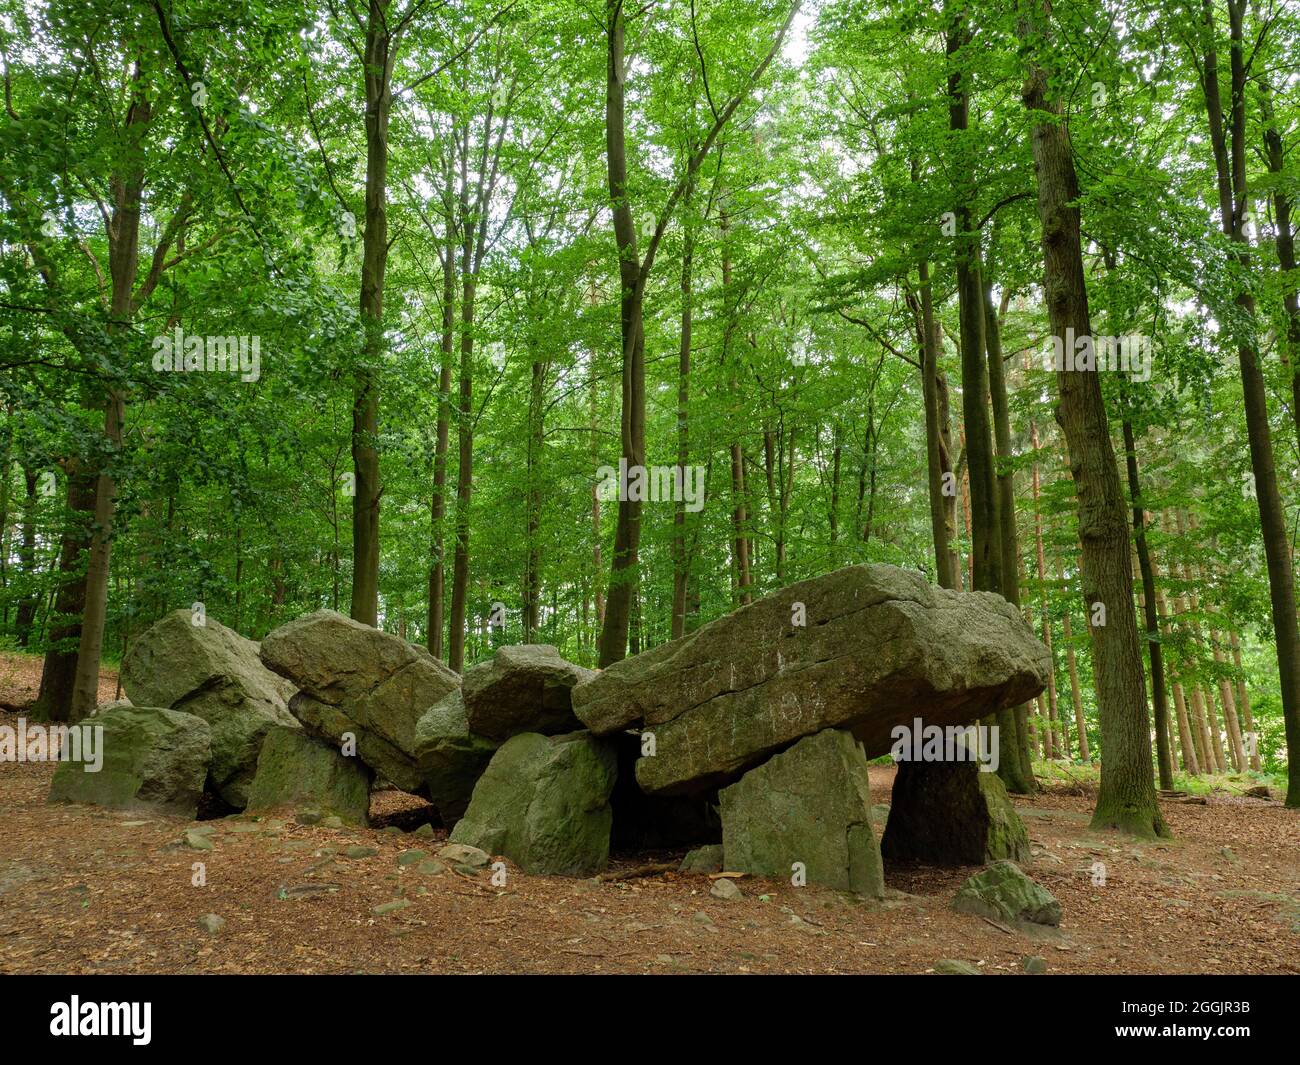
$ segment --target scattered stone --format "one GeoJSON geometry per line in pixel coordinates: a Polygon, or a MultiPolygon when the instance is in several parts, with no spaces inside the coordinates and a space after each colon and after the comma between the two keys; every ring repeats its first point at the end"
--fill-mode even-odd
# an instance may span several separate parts
{"type": "Polygon", "coordinates": [[[372,912],[377,916],[381,916],[396,912],[411,906],[409,900],[403,899],[396,899],[373,907],[372,912]]]}
{"type": "Polygon", "coordinates": [[[327,811],[349,825],[367,825],[370,796],[370,773],[364,765],[301,730],[277,727],[267,733],[258,762],[256,774],[249,790],[247,810],[253,813],[307,806],[318,823],[327,811]]]}
{"type": "Polygon", "coordinates": [[[427,823],[421,825],[411,833],[414,837],[422,839],[432,839],[435,835],[435,830],[431,824],[427,823]]]}
{"type": "Polygon", "coordinates": [[[342,819],[337,815],[329,815],[322,820],[321,825],[326,828],[333,829],[343,829],[345,825],[342,819]]]}
{"type": "Polygon", "coordinates": [[[830,728],[797,743],[720,792],[723,828],[724,864],[727,869],[788,880],[794,875],[796,862],[802,865],[806,881],[877,898],[884,894],[883,870],[878,843],[872,829],[867,760],[849,732],[830,728]]]}
{"type": "Polygon", "coordinates": [[[1048,968],[1045,959],[1040,956],[1027,956],[1022,961],[1022,965],[1025,972],[1032,975],[1038,975],[1045,974],[1048,968]]]}
{"type": "Polygon", "coordinates": [[[206,851],[210,851],[214,850],[214,845],[208,834],[200,832],[196,830],[188,830],[184,833],[183,840],[184,844],[193,850],[206,851]]]}
{"type": "Polygon", "coordinates": [[[1015,608],[993,593],[963,593],[929,586],[920,574],[886,565],[856,565],[790,586],[680,638],[614,664],[573,688],[573,707],[578,718],[599,736],[639,726],[655,733],[656,755],[639,760],[636,779],[648,793],[692,792],[727,783],[792,742],[830,727],[851,729],[870,759],[891,750],[893,727],[910,723],[923,708],[926,725],[965,725],[1001,708],[1023,703],[1044,689],[1050,668],[1050,657],[1015,608]],[[790,624],[801,607],[805,625],[790,624]]]}
{"type": "Polygon", "coordinates": [[[944,959],[935,964],[934,973],[942,975],[981,975],[980,970],[969,962],[950,959],[944,959]]]}
{"type": "Polygon", "coordinates": [[[711,844],[696,848],[687,853],[678,870],[683,873],[704,875],[722,871],[723,865],[724,848],[722,844],[711,844]]]}
{"type": "Polygon", "coordinates": [[[438,850],[438,857],[455,864],[478,868],[486,867],[490,862],[490,855],[478,847],[457,843],[450,843],[438,850]]]}
{"type": "Polygon", "coordinates": [[[399,867],[404,867],[419,863],[428,856],[428,852],[420,849],[409,849],[399,853],[397,857],[397,863],[399,867]]]}
{"type": "Polygon", "coordinates": [[[210,935],[215,935],[221,932],[224,928],[226,924],[226,920],[222,916],[210,913],[200,917],[196,922],[199,928],[210,935]]]}
{"type": "Polygon", "coordinates": [[[692,919],[695,923],[706,926],[713,926],[715,923],[709,915],[703,911],[698,911],[692,919]]]}
{"type": "Polygon", "coordinates": [[[427,875],[434,876],[444,874],[447,870],[447,866],[443,863],[435,859],[427,859],[419,863],[416,867],[416,872],[422,875],[427,875]]]}
{"type": "Polygon", "coordinates": [[[121,683],[135,706],[167,707],[200,717],[211,727],[210,787],[235,810],[244,809],[265,733],[273,726],[299,727],[286,706],[295,688],[263,666],[256,644],[208,616],[197,626],[189,609],[172,611],[135,640],[122,662],[121,683]]]}
{"type": "Polygon", "coordinates": [[[316,810],[298,811],[295,817],[296,823],[305,826],[312,826],[320,824],[323,818],[322,812],[316,810]]]}
{"type": "Polygon", "coordinates": [[[347,858],[356,860],[374,856],[379,853],[378,849],[373,847],[361,845],[350,845],[344,849],[343,855],[347,858]]]}
{"type": "Polygon", "coordinates": [[[48,799],[52,803],[83,803],[109,808],[139,810],[179,816],[191,820],[195,817],[211,759],[211,728],[203,719],[189,713],[147,706],[120,706],[96,715],[95,726],[103,729],[97,751],[79,750],[81,731],[69,733],[70,753],[82,759],[57,762],[48,799]],[[103,759],[98,771],[89,771],[97,759],[103,759]]]}
{"type": "Polygon", "coordinates": [[[1057,926],[1061,919],[1060,903],[1047,891],[1030,878],[1013,862],[1004,860],[993,863],[989,868],[969,878],[959,889],[952,905],[955,910],[972,913],[995,920],[1057,926]]]}
{"type": "Polygon", "coordinates": [[[415,734],[415,757],[429,797],[446,825],[451,826],[463,816],[469,804],[476,783],[482,775],[499,745],[498,741],[471,734],[461,689],[456,688],[427,710],[417,722],[415,734]]]}
{"type": "Polygon", "coordinates": [[[550,735],[574,731],[584,727],[573,713],[571,693],[575,685],[596,676],[596,672],[565,661],[553,646],[540,643],[500,647],[491,660],[476,665],[465,672],[463,680],[463,695],[469,731],[501,742],[523,731],[550,735]]]}
{"type": "Polygon", "coordinates": [[[612,815],[609,800],[615,781],[616,759],[612,745],[584,731],[551,737],[525,732],[504,742],[475,787],[469,808],[451,834],[450,842],[468,844],[493,854],[505,855],[528,873],[591,877],[607,865],[612,815]]]}
{"type": "Polygon", "coordinates": [[[724,877],[714,881],[709,893],[712,897],[728,901],[735,901],[743,898],[743,891],[731,880],[724,877]]]}

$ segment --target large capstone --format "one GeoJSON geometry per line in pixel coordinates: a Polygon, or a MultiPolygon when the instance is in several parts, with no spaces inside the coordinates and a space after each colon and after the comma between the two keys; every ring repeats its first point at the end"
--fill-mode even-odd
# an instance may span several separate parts
{"type": "Polygon", "coordinates": [[[260,646],[264,664],[302,689],[289,708],[309,730],[342,747],[355,741],[357,755],[380,775],[405,791],[422,791],[424,781],[416,762],[416,723],[427,710],[460,685],[460,677],[440,663],[425,650],[393,635],[360,623],[331,610],[320,610],[285,624],[267,635],[260,646]]]}
{"type": "Polygon", "coordinates": [[[82,803],[104,807],[174,815],[191,820],[195,817],[211,759],[211,729],[207,722],[193,714],[162,708],[138,706],[117,706],[100,711],[75,728],[82,736],[65,738],[69,753],[80,757],[59,762],[52,779],[49,802],[82,803]],[[87,743],[87,731],[103,729],[92,733],[87,743]]]}
{"type": "Polygon", "coordinates": [[[339,750],[298,729],[275,728],[265,738],[250,791],[247,811],[251,813],[284,812],[316,812],[324,816],[336,815],[346,823],[362,826],[367,825],[371,779],[370,772],[358,759],[345,757],[339,750]]]}
{"type": "Polygon", "coordinates": [[[438,810],[444,824],[449,828],[464,815],[476,785],[499,746],[498,742],[470,733],[461,689],[455,689],[431,708],[418,720],[415,736],[415,755],[428,797],[438,810]]]}
{"type": "Polygon", "coordinates": [[[231,806],[241,810],[245,804],[264,736],[272,726],[299,727],[286,706],[295,689],[291,684],[262,666],[257,645],[209,616],[182,609],[169,613],[134,641],[123,661],[120,681],[133,705],[173,708],[203,718],[211,728],[211,764],[208,786],[231,806]]]}
{"type": "Polygon", "coordinates": [[[884,890],[881,856],[872,827],[867,759],[849,732],[829,728],[802,740],[745,774],[740,781],[720,791],[725,869],[787,880],[802,876],[805,881],[879,898],[884,890]]]}
{"type": "Polygon", "coordinates": [[[594,671],[572,664],[561,658],[554,646],[540,644],[502,646],[491,660],[475,665],[464,673],[463,694],[469,730],[480,736],[500,740],[525,731],[551,735],[582,729],[572,710],[571,693],[575,685],[596,675],[594,671]]]}
{"type": "Polygon", "coordinates": [[[991,592],[962,593],[929,586],[920,574],[886,565],[858,565],[795,584],[678,639],[612,665],[573,688],[573,711],[593,733],[604,735],[631,728],[653,732],[655,754],[637,762],[637,780],[650,793],[698,793],[729,782],[802,737],[830,728],[850,729],[870,759],[891,750],[891,729],[918,716],[939,726],[967,724],[1003,708],[1023,703],[1044,689],[1050,666],[1048,654],[1013,606],[991,592]]]}
{"type": "Polygon", "coordinates": [[[492,855],[504,855],[528,873],[582,877],[595,874],[607,865],[612,819],[609,800],[616,776],[616,754],[611,744],[583,731],[557,736],[523,733],[509,739],[500,747],[475,787],[470,806],[449,837],[452,842],[476,847],[492,855]]]}

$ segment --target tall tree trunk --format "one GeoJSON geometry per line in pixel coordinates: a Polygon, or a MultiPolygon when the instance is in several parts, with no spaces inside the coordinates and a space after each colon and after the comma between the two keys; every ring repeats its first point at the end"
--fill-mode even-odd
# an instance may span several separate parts
{"type": "Polygon", "coordinates": [[[1122,424],[1129,490],[1132,503],[1132,520],[1135,537],[1135,549],[1142,587],[1143,608],[1152,687],[1152,700],[1157,746],[1157,759],[1160,789],[1167,790],[1173,789],[1173,764],[1168,745],[1168,705],[1156,602],[1154,574],[1146,539],[1145,511],[1143,506],[1134,432],[1130,418],[1125,417],[1122,424]]]}
{"type": "Polygon", "coordinates": [[[48,645],[43,664],[41,681],[35,706],[36,716],[49,721],[66,722],[73,720],[72,702],[86,590],[84,555],[90,545],[90,531],[94,518],[96,478],[74,460],[68,464],[66,519],[61,542],[58,566],[58,580],[53,616],[48,623],[48,645]]]}
{"type": "MultiPolygon", "coordinates": [[[[445,554],[445,531],[447,466],[451,412],[452,365],[455,347],[456,243],[452,204],[449,196],[444,204],[446,215],[446,241],[442,253],[443,282],[438,403],[431,516],[432,556],[428,582],[427,645],[431,654],[440,660],[443,656],[444,638],[445,554]]],[[[444,175],[449,190],[453,176],[449,167],[444,175]]]]}
{"type": "MultiPolygon", "coordinates": [[[[1058,417],[1065,435],[1076,492],[1085,609],[1091,614],[1096,603],[1105,610],[1105,624],[1090,625],[1101,732],[1102,764],[1099,794],[1092,827],[1115,828],[1144,837],[1169,834],[1156,800],[1141,651],[1133,604],[1128,527],[1123,493],[1097,373],[1061,369],[1057,374],[1059,396],[1058,417]]],[[[1028,51],[1028,69],[1023,95],[1030,117],[1044,263],[1044,287],[1051,331],[1058,338],[1092,336],[1081,244],[1078,187],[1068,129],[1058,100],[1048,97],[1049,77],[1040,57],[1051,5],[1039,0],[1022,14],[1020,32],[1028,51]]]]}
{"type": "Polygon", "coordinates": [[[368,626],[378,625],[379,517],[381,490],[378,445],[379,388],[376,367],[381,363],[384,349],[383,322],[383,291],[388,253],[386,207],[391,74],[390,37],[386,21],[388,0],[369,0],[364,59],[364,87],[367,158],[360,308],[364,333],[363,362],[354,391],[351,442],[354,476],[352,506],[353,576],[350,617],[368,626]]]}
{"type": "Polygon", "coordinates": [[[1268,415],[1266,386],[1260,366],[1255,334],[1255,301],[1244,280],[1249,274],[1250,257],[1245,226],[1247,208],[1245,103],[1247,90],[1246,43],[1243,26],[1246,0],[1227,0],[1231,46],[1229,120],[1225,128],[1219,84],[1213,0],[1203,0],[1205,52],[1200,71],[1217,174],[1222,229],[1233,245],[1230,264],[1242,279],[1235,302],[1245,323],[1234,327],[1242,385],[1252,472],[1267,566],[1288,756],[1287,807],[1300,808],[1300,636],[1291,553],[1277,478],[1268,415]]]}
{"type": "MultiPolygon", "coordinates": [[[[693,271],[694,230],[688,221],[683,249],[680,284],[681,302],[677,402],[677,465],[684,475],[690,461],[689,432],[691,355],[693,302],[693,271]]],[[[687,551],[686,528],[687,521],[686,500],[680,497],[675,504],[672,548],[673,570],[673,591],[671,625],[671,637],[675,639],[684,636],[690,563],[687,551]]]]}
{"type": "MultiPolygon", "coordinates": [[[[24,500],[21,537],[19,549],[19,565],[26,587],[18,605],[15,622],[15,631],[18,647],[27,648],[30,642],[39,596],[36,571],[36,519],[38,470],[24,466],[23,470],[24,482],[24,500]]],[[[7,482],[9,475],[8,462],[0,473],[7,482]]]]}
{"type": "Polygon", "coordinates": [[[937,583],[943,588],[955,588],[955,583],[948,512],[950,505],[955,502],[955,485],[950,471],[944,468],[944,447],[940,417],[938,370],[940,344],[933,312],[932,288],[928,262],[922,260],[919,265],[920,289],[920,313],[917,323],[919,352],[921,356],[922,378],[927,454],[927,467],[932,539],[935,557],[937,583]]]}

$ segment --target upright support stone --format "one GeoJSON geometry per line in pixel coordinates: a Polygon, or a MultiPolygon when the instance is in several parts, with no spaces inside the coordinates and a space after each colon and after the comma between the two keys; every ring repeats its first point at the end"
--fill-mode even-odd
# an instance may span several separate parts
{"type": "Polygon", "coordinates": [[[723,832],[724,866],[728,870],[784,879],[802,875],[806,882],[881,898],[884,888],[880,851],[872,828],[867,759],[849,731],[828,729],[803,739],[720,791],[723,832]]]}
{"type": "Polygon", "coordinates": [[[1027,831],[1016,813],[1003,784],[995,772],[982,772],[975,761],[930,762],[904,761],[899,763],[886,830],[880,847],[886,861],[917,861],[946,865],[974,865],[1006,859],[1020,862],[1030,855],[1027,831]]]}

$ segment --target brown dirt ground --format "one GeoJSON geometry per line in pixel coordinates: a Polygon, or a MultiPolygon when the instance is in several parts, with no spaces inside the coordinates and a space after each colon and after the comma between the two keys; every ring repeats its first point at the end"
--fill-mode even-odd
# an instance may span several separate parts
{"type": "MultiPolygon", "coordinates": [[[[742,878],[743,900],[728,902],[710,897],[708,878],[674,873],[610,882],[529,876],[510,866],[505,886],[453,873],[430,877],[396,866],[397,853],[411,846],[436,851],[439,841],[382,831],[390,822],[408,827],[421,822],[421,801],[394,791],[375,794],[372,829],[335,831],[272,819],[230,818],[210,822],[214,850],[199,853],[179,842],[190,822],[75,806],[46,806],[50,764],[0,763],[0,973],[924,973],[942,958],[966,959],[989,973],[1021,973],[1023,957],[1041,954],[1052,973],[1300,973],[1300,814],[1274,801],[1213,796],[1206,805],[1163,804],[1175,839],[1149,844],[1087,830],[1092,798],[1083,787],[1054,788],[1017,804],[1034,845],[1027,871],[1057,896],[1065,913],[1059,933],[1032,936],[948,909],[953,892],[975,869],[888,869],[889,898],[879,903],[812,886],[742,878]],[[207,935],[195,922],[209,912],[227,919],[219,934],[207,935]],[[341,851],[354,842],[378,848],[373,857],[349,861],[341,851]],[[381,917],[372,908],[400,897],[410,905],[381,917]],[[1091,868],[1098,859],[1106,865],[1106,886],[1093,886],[1091,868]],[[206,865],[206,887],[192,886],[196,861],[206,865]]],[[[25,685],[11,655],[0,657],[0,702],[20,703],[25,685]]],[[[893,768],[872,767],[873,801],[888,802],[893,768]]],[[[616,855],[613,871],[675,856],[616,855]]],[[[104,678],[111,699],[116,678],[104,678]]]]}

